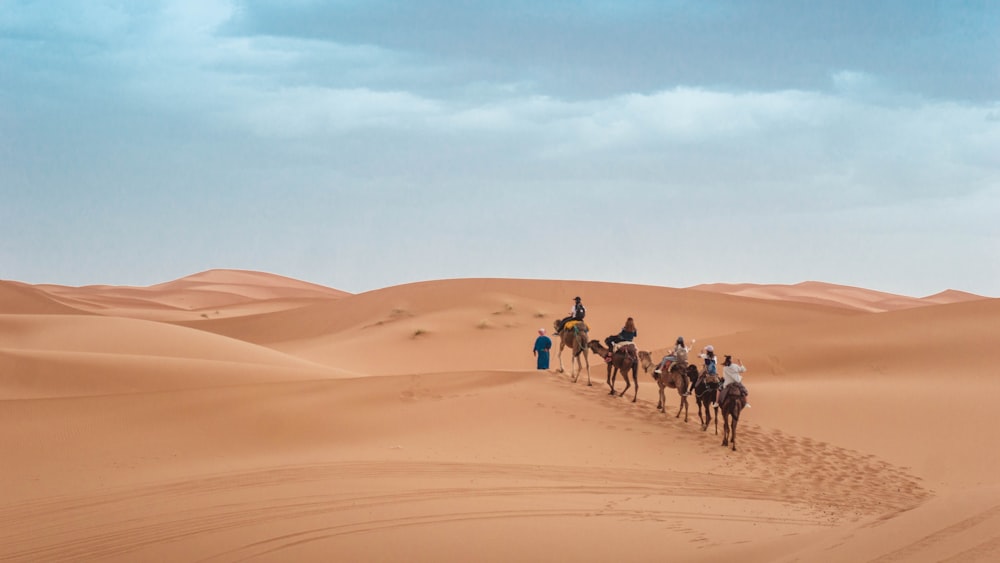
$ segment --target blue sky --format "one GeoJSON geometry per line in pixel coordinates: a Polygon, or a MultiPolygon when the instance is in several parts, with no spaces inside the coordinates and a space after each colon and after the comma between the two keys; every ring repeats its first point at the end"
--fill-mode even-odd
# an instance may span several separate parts
{"type": "Polygon", "coordinates": [[[355,292],[414,281],[460,277],[587,279],[681,287],[710,282],[790,283],[818,280],[922,297],[949,288],[1000,297],[1000,20],[1000,4],[988,1],[520,1],[495,2],[311,0],[112,2],[0,0],[0,278],[36,283],[148,285],[215,267],[269,271],[355,292]]]}

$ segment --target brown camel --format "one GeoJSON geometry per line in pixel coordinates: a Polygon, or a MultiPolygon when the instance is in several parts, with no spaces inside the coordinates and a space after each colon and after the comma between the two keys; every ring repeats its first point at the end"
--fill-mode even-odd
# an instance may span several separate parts
{"type": "Polygon", "coordinates": [[[713,419],[711,411],[714,407],[715,415],[715,434],[718,434],[718,419],[719,405],[713,406],[720,383],[718,375],[709,375],[703,371],[697,380],[693,390],[698,408],[698,412],[702,425],[702,430],[706,431],[713,419]],[[704,406],[704,416],[701,414],[704,406]]]}
{"type": "Polygon", "coordinates": [[[669,387],[677,389],[681,402],[675,418],[679,418],[681,411],[685,414],[684,422],[688,422],[688,387],[692,377],[697,378],[697,368],[682,362],[674,363],[668,372],[663,374],[656,374],[654,370],[656,365],[652,360],[649,351],[640,351],[638,354],[644,371],[647,373],[651,372],[659,387],[659,401],[657,408],[665,413],[665,389],[669,387]]]}
{"type": "MultiPolygon", "coordinates": [[[[636,402],[637,398],[638,386],[637,374],[638,370],[638,358],[635,344],[630,342],[621,346],[613,353],[611,362],[607,365],[608,371],[607,382],[610,389],[609,395],[615,395],[615,383],[617,375],[620,371],[627,386],[618,396],[624,396],[631,385],[628,376],[630,370],[635,387],[635,394],[632,402],[636,402]]],[[[611,352],[597,340],[590,340],[589,347],[594,354],[605,358],[611,352]]]]}
{"type": "MultiPolygon", "coordinates": [[[[559,332],[560,342],[558,355],[559,363],[559,372],[563,374],[564,370],[562,355],[563,349],[568,347],[572,352],[572,356],[571,360],[574,364],[575,368],[572,374],[571,381],[575,383],[578,379],[583,367],[585,361],[588,379],[588,386],[592,386],[590,371],[588,352],[588,327],[581,321],[574,324],[570,327],[565,327],[559,332]],[[582,362],[580,356],[584,356],[582,362]]],[[[553,325],[555,330],[559,331],[559,321],[556,320],[553,325]]]]}
{"type": "Polygon", "coordinates": [[[736,429],[741,412],[746,405],[746,397],[741,393],[739,389],[730,389],[722,401],[720,406],[722,411],[724,431],[724,438],[721,445],[726,446],[731,443],[732,450],[736,451],[736,429]]]}

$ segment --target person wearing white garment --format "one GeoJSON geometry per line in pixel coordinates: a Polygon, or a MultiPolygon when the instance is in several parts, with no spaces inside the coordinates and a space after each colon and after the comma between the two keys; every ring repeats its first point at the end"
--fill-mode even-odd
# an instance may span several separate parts
{"type": "Polygon", "coordinates": [[[736,363],[732,362],[731,355],[726,355],[723,364],[723,382],[722,387],[718,391],[716,403],[721,405],[722,402],[728,394],[730,386],[736,385],[740,393],[747,394],[745,386],[742,383],[742,374],[747,371],[741,360],[737,359],[736,363]]]}
{"type": "Polygon", "coordinates": [[[559,321],[555,334],[559,335],[562,330],[567,323],[572,320],[583,321],[586,313],[586,309],[582,303],[581,297],[578,296],[574,298],[574,304],[569,316],[564,318],[559,321]]]}

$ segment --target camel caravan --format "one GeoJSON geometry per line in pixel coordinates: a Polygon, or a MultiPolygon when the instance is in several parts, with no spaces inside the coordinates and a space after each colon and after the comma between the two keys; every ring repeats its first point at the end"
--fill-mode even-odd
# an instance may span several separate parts
{"type": "Polygon", "coordinates": [[[609,395],[622,397],[634,386],[632,402],[637,402],[639,366],[657,382],[659,398],[657,409],[666,413],[666,389],[676,389],[680,402],[675,418],[684,413],[684,422],[688,422],[689,396],[694,395],[702,431],[706,431],[714,420],[714,429],[717,436],[720,409],[723,421],[723,446],[729,446],[736,451],[736,429],[741,412],[747,405],[748,390],[742,383],[742,375],[746,370],[740,359],[733,361],[732,355],[725,355],[720,376],[714,348],[710,345],[703,348],[699,356],[703,361],[702,369],[688,361],[691,348],[685,344],[683,337],[677,337],[673,350],[656,362],[649,351],[638,350],[634,340],[637,335],[634,321],[630,316],[619,333],[607,337],[603,342],[589,338],[589,328],[584,321],[586,310],[580,297],[576,297],[570,315],[553,323],[554,333],[558,338],[559,373],[564,373],[563,350],[567,348],[571,351],[571,381],[575,383],[585,369],[587,374],[587,385],[591,387],[589,352],[606,362],[609,395]],[[616,379],[620,372],[626,386],[620,393],[616,391],[616,379]]]}

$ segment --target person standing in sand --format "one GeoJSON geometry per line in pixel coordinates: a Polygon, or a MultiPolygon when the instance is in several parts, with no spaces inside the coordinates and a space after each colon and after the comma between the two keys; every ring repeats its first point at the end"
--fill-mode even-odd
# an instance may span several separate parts
{"type": "Polygon", "coordinates": [[[550,338],[545,335],[545,329],[541,327],[538,331],[539,336],[536,338],[533,350],[533,354],[536,356],[537,366],[537,370],[544,370],[549,368],[550,351],[552,347],[552,342],[550,338]]]}

